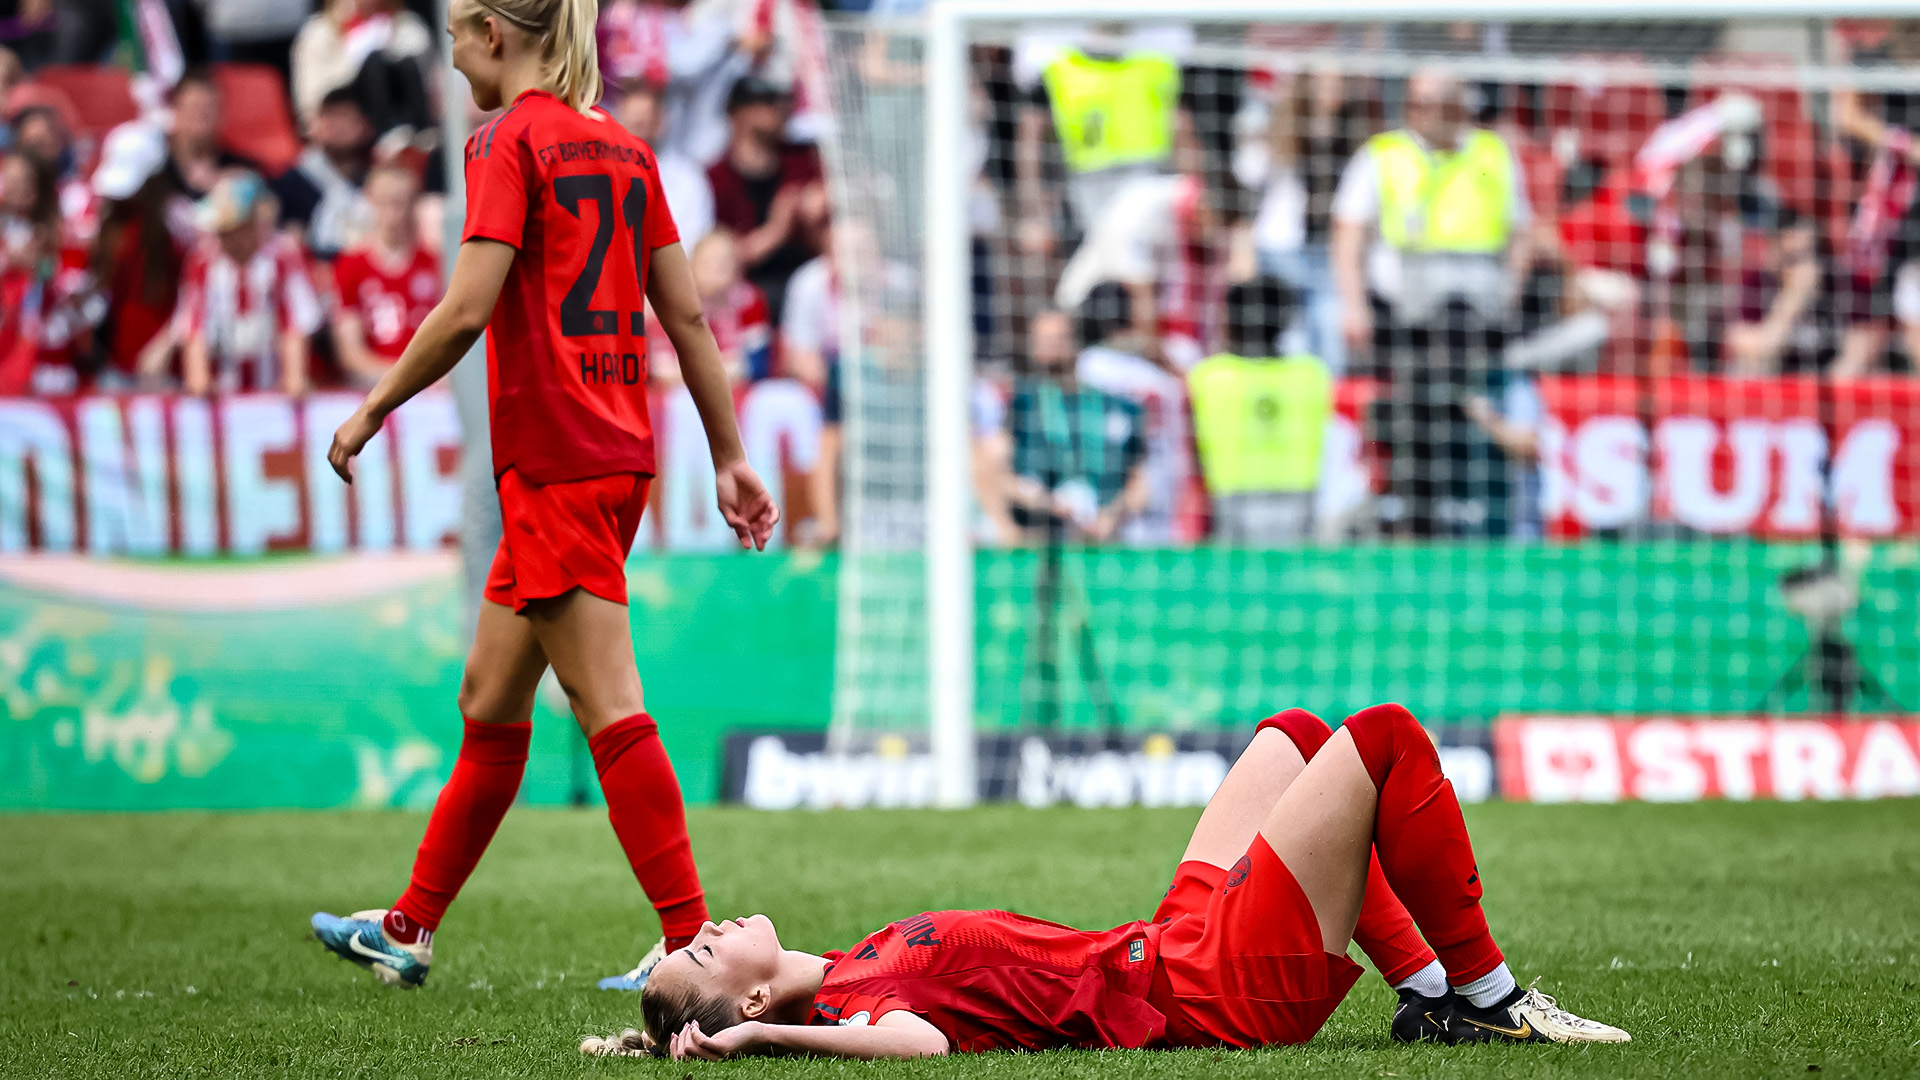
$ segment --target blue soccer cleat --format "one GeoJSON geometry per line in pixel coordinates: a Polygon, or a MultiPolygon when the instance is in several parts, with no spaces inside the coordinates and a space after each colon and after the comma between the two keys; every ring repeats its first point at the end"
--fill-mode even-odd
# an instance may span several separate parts
{"type": "Polygon", "coordinates": [[[624,974],[601,979],[596,984],[599,989],[636,992],[642,990],[651,973],[666,956],[665,939],[663,938],[652,947],[635,968],[624,974]]]}
{"type": "Polygon", "coordinates": [[[312,915],[311,925],[314,936],[333,953],[368,969],[389,985],[416,987],[422,984],[429,971],[432,955],[430,938],[414,945],[406,945],[393,941],[383,930],[382,921],[387,913],[384,908],[356,912],[344,918],[323,911],[312,915]]]}

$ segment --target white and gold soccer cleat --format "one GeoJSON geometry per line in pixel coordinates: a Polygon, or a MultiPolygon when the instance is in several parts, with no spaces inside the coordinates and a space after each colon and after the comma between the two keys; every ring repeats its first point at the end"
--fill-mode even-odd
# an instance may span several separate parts
{"type": "Polygon", "coordinates": [[[1457,999],[1446,1021],[1447,1040],[1452,1043],[1503,1042],[1624,1043],[1632,1040],[1625,1030],[1575,1015],[1558,1006],[1554,998],[1530,986],[1523,990],[1517,987],[1507,1000],[1485,1008],[1477,1007],[1463,999],[1457,999]]]}

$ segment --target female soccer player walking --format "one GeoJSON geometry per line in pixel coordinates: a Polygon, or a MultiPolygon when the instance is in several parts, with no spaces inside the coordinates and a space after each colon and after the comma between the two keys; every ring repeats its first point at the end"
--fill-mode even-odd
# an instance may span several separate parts
{"type": "Polygon", "coordinates": [[[863,1058],[906,1057],[998,1049],[1245,1047],[1305,1043],[1321,1028],[1362,972],[1345,954],[1356,940],[1400,994],[1391,1032],[1395,1039],[1461,1042],[1627,1042],[1627,1032],[1570,1014],[1542,992],[1517,986],[1482,914],[1480,877],[1456,799],[1426,732],[1404,707],[1381,704],[1350,717],[1336,734],[1305,710],[1291,709],[1266,720],[1207,806],[1154,919],[1086,932],[1002,911],[934,911],[893,922],[844,953],[818,955],[784,949],[764,915],[704,926],[687,949],[670,954],[654,971],[641,999],[647,1031],[582,1044],[587,1053],[652,1053],[697,1059],[794,1052],[863,1058]]]}
{"type": "Polygon", "coordinates": [[[459,694],[466,731],[452,776],[438,798],[405,892],[390,909],[312,917],[313,932],[333,951],[396,984],[417,985],[426,977],[440,918],[476,865],[515,796],[527,760],[535,687],[551,665],[589,742],[615,833],[663,925],[664,938],[633,973],[602,983],[636,990],[659,957],[690,942],[708,916],[688,840],[680,789],[644,701],[631,645],[624,564],[645,505],[656,458],[647,405],[643,299],[651,301],[706,427],[717,479],[719,509],[743,545],[763,549],[780,514],[743,454],[725,373],[665,200],[653,152],[594,105],[601,91],[595,40],[597,0],[452,0],[448,20],[453,65],[468,78],[478,107],[505,110],[475,133],[465,148],[468,202],[464,234],[445,297],[425,320],[404,353],[335,435],[329,461],[351,483],[349,464],[393,410],[449,372],[483,330],[487,330],[491,448],[504,526],[459,694]]]}

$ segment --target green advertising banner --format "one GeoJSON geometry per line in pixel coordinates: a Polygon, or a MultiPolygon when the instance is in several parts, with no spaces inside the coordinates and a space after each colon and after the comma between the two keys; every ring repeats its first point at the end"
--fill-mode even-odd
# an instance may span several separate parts
{"type": "MultiPolygon", "coordinates": [[[[1780,575],[1818,559],[1811,547],[1735,541],[1632,545],[1367,547],[1281,551],[1165,551],[981,552],[978,567],[979,723],[989,729],[1044,724],[1177,731],[1250,720],[1295,703],[1334,717],[1373,701],[1399,699],[1433,720],[1480,721],[1502,714],[1739,714],[1757,711],[1809,646],[1807,627],[1786,605],[1780,575]]],[[[430,802],[452,764],[461,729],[454,703],[464,654],[456,563],[442,554],[150,561],[41,556],[0,560],[0,809],[71,809],[417,806],[430,802]]],[[[647,695],[691,802],[717,796],[723,735],[745,729],[811,730],[824,726],[832,707],[837,561],[830,556],[787,553],[637,555],[629,567],[635,648],[647,695]]],[[[1857,604],[1837,625],[1867,677],[1892,703],[1858,702],[1883,714],[1920,707],[1920,558],[1911,543],[1857,550],[1842,572],[1857,604]]],[[[556,687],[543,689],[523,799],[545,805],[598,800],[591,765],[556,687]]],[[[1788,713],[1815,709],[1803,688],[1768,704],[1788,713]]]]}
{"type": "MultiPolygon", "coordinates": [[[[461,725],[455,704],[464,653],[457,564],[451,555],[324,558],[303,556],[250,562],[118,561],[47,557],[0,560],[0,808],[87,809],[429,806],[457,753],[461,725]]],[[[834,569],[818,555],[641,557],[629,566],[636,649],[648,701],[692,801],[709,801],[718,787],[717,747],[724,731],[761,726],[789,729],[824,726],[831,691],[834,569]]],[[[592,766],[556,684],[543,686],[522,799],[543,804],[599,800],[592,766]]]]}

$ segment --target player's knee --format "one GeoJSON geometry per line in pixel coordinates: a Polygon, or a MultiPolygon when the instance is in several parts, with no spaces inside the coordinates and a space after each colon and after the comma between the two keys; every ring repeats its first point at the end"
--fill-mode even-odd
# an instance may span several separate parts
{"type": "Polygon", "coordinates": [[[469,667],[463,674],[457,697],[457,704],[462,717],[481,723],[516,723],[530,719],[533,703],[531,693],[516,694],[496,675],[469,667]]]}
{"type": "Polygon", "coordinates": [[[1304,761],[1311,761],[1331,736],[1332,730],[1326,722],[1313,713],[1301,708],[1290,708],[1260,722],[1256,731],[1268,729],[1276,730],[1287,736],[1294,744],[1304,761]]]}
{"type": "Polygon", "coordinates": [[[1407,759],[1426,760],[1437,766],[1438,758],[1433,742],[1424,728],[1408,709],[1396,703],[1385,703],[1364,709],[1347,718],[1343,725],[1353,739],[1363,761],[1377,783],[1382,782],[1391,763],[1407,759]]]}

